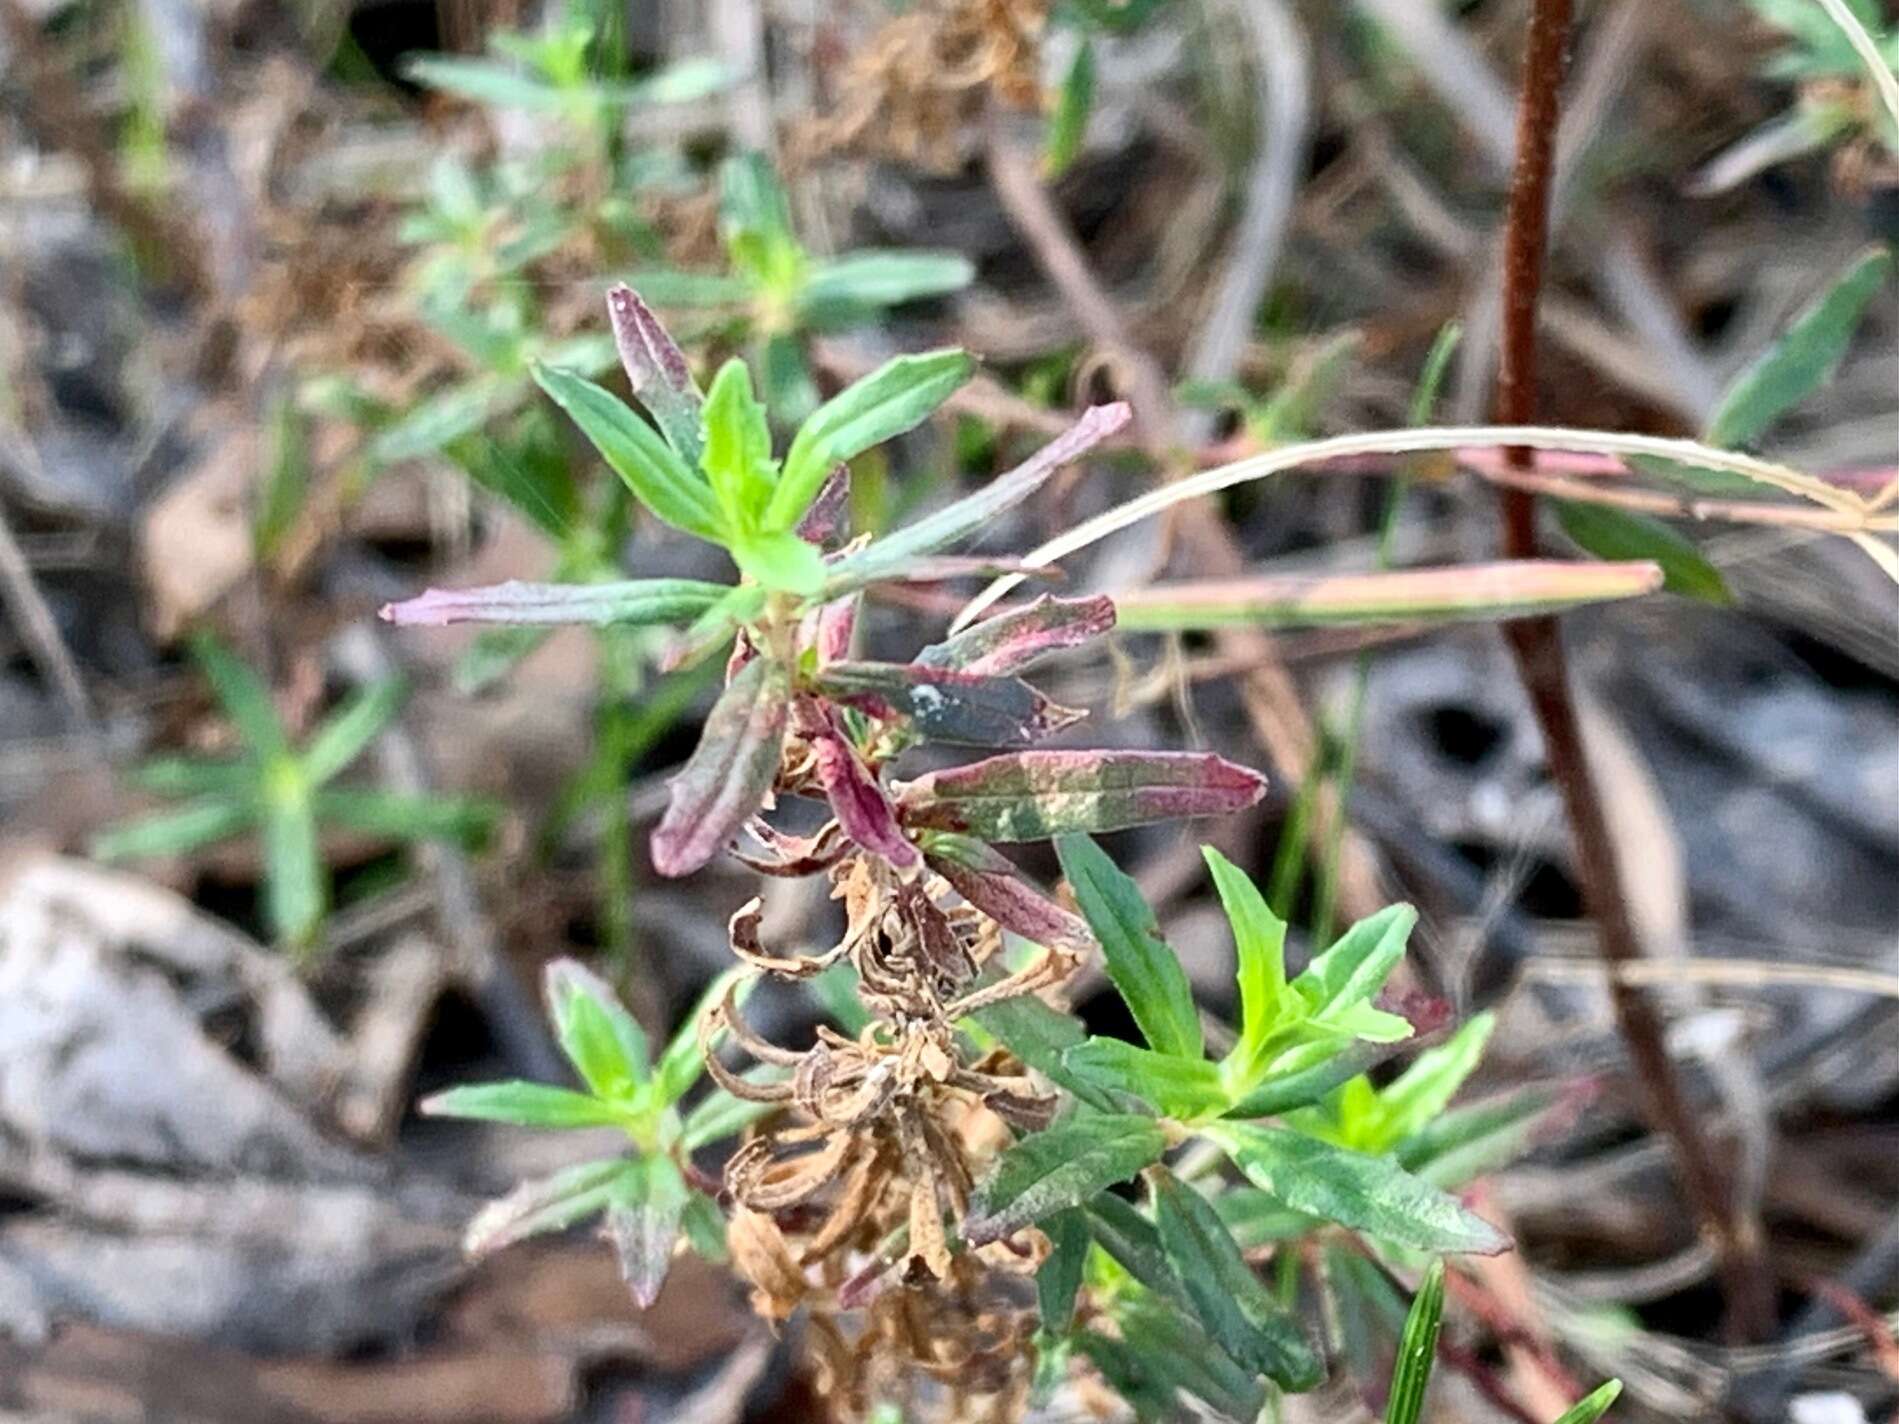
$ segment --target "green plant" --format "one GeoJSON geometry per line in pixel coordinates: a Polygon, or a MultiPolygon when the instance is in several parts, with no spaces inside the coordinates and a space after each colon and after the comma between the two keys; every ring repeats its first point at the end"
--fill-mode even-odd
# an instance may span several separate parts
{"type": "MultiPolygon", "coordinates": [[[[1760,67],[1763,77],[1795,85],[1793,104],[1724,150],[1704,167],[1696,185],[1703,194],[1729,190],[1768,168],[1816,152],[1845,146],[1883,148],[1888,155],[1899,154],[1899,121],[1883,111],[1880,98],[1867,74],[1867,58],[1856,51],[1851,38],[1824,6],[1807,0],[1746,0],[1757,19],[1784,38],[1760,67]]],[[[1891,26],[1874,0],[1844,0],[1846,7],[1866,30],[1882,63],[1899,69],[1899,30],[1891,26]]]]}
{"type": "Polygon", "coordinates": [[[729,266],[727,275],[644,271],[634,279],[646,297],[661,307],[707,309],[720,314],[719,324],[728,334],[750,339],[768,407],[788,426],[805,418],[817,406],[818,393],[805,352],[805,337],[864,324],[903,303],[959,291],[973,280],[974,266],[960,254],[919,250],[859,249],[831,258],[817,258],[806,249],[794,231],[787,194],[764,155],[743,153],[727,159],[720,169],[720,233],[729,266]]]}
{"type": "Polygon", "coordinates": [[[712,1077],[723,1131],[761,1120],[723,1169],[724,1241],[763,1315],[810,1314],[823,1389],[841,1414],[1053,1387],[1084,1360],[1145,1417],[1170,1417],[1182,1389],[1225,1417],[1252,1419],[1272,1389],[1311,1389],[1325,1369],[1297,1301],[1303,1259],[1326,1252],[1384,1284],[1428,1253],[1502,1250],[1504,1238],[1444,1189],[1524,1149],[1549,1123],[1562,1095],[1538,1090],[1450,1110],[1490,1028],[1479,1018],[1380,1089],[1364,1076],[1436,1016],[1378,1001],[1416,916],[1398,905],[1354,926],[1294,975],[1284,961],[1285,927],[1241,870],[1209,850],[1208,865],[1236,939],[1240,1012],[1231,1047],[1214,1059],[1184,974],[1137,889],[1090,835],[1249,806],[1264,788],[1255,773],[1205,753],[1036,749],[1082,714],[1054,705],[1017,674],[1113,628],[1110,600],[1043,598],[1003,610],[898,664],[851,657],[857,603],[869,586],[1011,568],[1009,561],[946,555],[1129,419],[1124,406],[1099,407],[1008,475],[879,539],[842,538],[849,460],[927,419],[971,373],[960,351],[899,357],[817,408],[780,450],[743,362],[727,362],[702,395],[681,352],[636,294],[617,287],[608,299],[616,343],[651,425],[584,376],[543,365],[533,374],[652,516],[728,551],[739,575],[731,584],[673,579],[432,591],[384,610],[397,623],[677,627],[677,661],[729,651],[726,680],[649,843],[659,873],[686,875],[727,849],[763,874],[828,876],[845,905],[845,934],[823,954],[785,955],[763,944],[760,901],[739,908],[728,929],[742,972],[721,982],[654,1073],[607,995],[566,970],[549,997],[557,1022],[610,1021],[613,1031],[562,1026],[561,1038],[621,1044],[596,1062],[570,1048],[590,1096],[511,1085],[448,1094],[430,1110],[555,1125],[618,1121],[639,1151],[535,1186],[483,1219],[477,1246],[562,1226],[603,1208],[641,1294],[654,1288],[677,1238],[716,1255],[681,1194],[692,1113],[670,1126],[678,1097],[663,1062],[684,1054],[712,1077]],[[742,1019],[743,989],[761,976],[822,983],[850,1026],[799,1052],[764,1041],[742,1019]],[[1046,998],[1098,947],[1142,1041],[1093,1036],[1046,998]],[[1079,915],[1052,896],[995,847],[1052,839],[1079,915]],[[1001,749],[983,759],[897,779],[900,758],[921,743],[1001,749]],[[830,819],[808,836],[776,830],[765,813],[792,796],[819,803],[830,819]],[[1025,1310],[1007,1278],[1034,1269],[1037,1305],[1025,1310]],[[1256,1276],[1248,1252],[1273,1251],[1277,1289],[1256,1276]],[[722,1039],[757,1062],[742,1074],[721,1059],[722,1039]],[[931,1314],[925,1336],[905,1325],[920,1302],[931,1314]],[[1120,1192],[1139,1178],[1146,1207],[1120,1192]]]}
{"type": "Polygon", "coordinates": [[[680,1031],[653,1060],[645,1033],[608,986],[578,963],[563,958],[547,966],[544,994],[557,1039],[582,1084],[581,1091],[520,1080],[454,1088],[425,1099],[421,1110],[434,1115],[542,1128],[618,1128],[628,1136],[632,1151],[573,1166],[526,1185],[483,1211],[467,1227],[466,1248],[476,1256],[602,1213],[628,1286],[642,1307],[656,1300],[682,1238],[712,1260],[726,1260],[723,1217],[689,1157],[694,1150],[729,1136],[762,1114],[762,1109],[716,1088],[685,1110],[680,1102],[697,1084],[705,1068],[697,1021],[731,989],[743,995],[747,986],[735,972],[718,981],[680,1031]]]}
{"type": "Polygon", "coordinates": [[[277,942],[292,953],[305,954],[313,947],[330,899],[320,840],[323,825],[394,840],[447,839],[473,842],[485,835],[494,816],[491,807],[463,798],[409,796],[370,788],[334,784],[398,712],[405,689],[394,679],[357,692],[298,745],[293,744],[264,684],[254,672],[209,637],[200,637],[192,643],[192,653],[245,747],[237,758],[167,758],[146,763],[133,773],[134,782],[157,795],[186,801],[185,806],[105,831],[93,841],[92,853],[107,860],[177,855],[255,831],[262,841],[265,920],[277,942]]]}

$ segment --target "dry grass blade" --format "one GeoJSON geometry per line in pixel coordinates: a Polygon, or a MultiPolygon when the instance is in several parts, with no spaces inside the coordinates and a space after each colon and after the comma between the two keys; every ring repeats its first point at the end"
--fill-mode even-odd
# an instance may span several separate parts
{"type": "Polygon", "coordinates": [[[1188,631],[1221,626],[1305,627],[1386,622],[1485,620],[1518,616],[1650,593],[1661,587],[1662,571],[1654,562],[1567,562],[1535,560],[1395,571],[1313,575],[1286,575],[1165,583],[1113,593],[1121,631],[1188,631]]]}
{"type": "MultiPolygon", "coordinates": [[[[1114,507],[1035,548],[1021,560],[1025,565],[1041,568],[1182,502],[1300,467],[1358,456],[1454,450],[1463,446],[1501,446],[1616,456],[1651,456],[1729,473],[1802,498],[1830,513],[1837,532],[1852,534],[1899,531],[1899,519],[1874,512],[1863,497],[1786,466],[1685,439],[1528,425],[1417,428],[1343,435],[1278,448],[1159,487],[1114,507]]],[[[952,629],[963,628],[1020,583],[1024,575],[1012,574],[994,582],[959,612],[952,629]]],[[[1799,512],[1766,504],[1699,502],[1684,509],[1700,516],[1732,515],[1734,509],[1755,509],[1765,523],[1799,512]]],[[[1598,492],[1590,482],[1578,480],[1568,496],[1585,499],[1598,492]]]]}

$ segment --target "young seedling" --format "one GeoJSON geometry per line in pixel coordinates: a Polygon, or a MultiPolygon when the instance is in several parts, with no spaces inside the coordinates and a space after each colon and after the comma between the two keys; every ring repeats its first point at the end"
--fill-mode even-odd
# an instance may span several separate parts
{"type": "Polygon", "coordinates": [[[241,755],[230,759],[172,758],[149,762],[132,774],[136,783],[158,795],[187,802],[181,809],[157,814],[101,833],[92,843],[92,853],[103,859],[131,859],[184,854],[212,844],[257,832],[261,837],[265,883],[264,914],[273,938],[291,954],[306,956],[314,945],[329,901],[328,877],[319,841],[323,825],[393,840],[446,839],[473,843],[485,836],[495,814],[490,806],[461,798],[419,797],[335,783],[398,712],[405,690],[394,680],[367,687],[348,699],[298,746],[293,744],[264,684],[253,671],[213,640],[202,636],[192,644],[192,653],[245,746],[241,755]]]}

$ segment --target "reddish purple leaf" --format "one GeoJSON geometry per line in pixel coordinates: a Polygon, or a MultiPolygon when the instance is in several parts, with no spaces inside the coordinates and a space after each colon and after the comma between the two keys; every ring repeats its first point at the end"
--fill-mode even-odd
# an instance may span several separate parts
{"type": "Polygon", "coordinates": [[[848,658],[860,600],[859,595],[851,594],[824,604],[817,613],[815,644],[820,667],[848,658]]]}
{"type": "Polygon", "coordinates": [[[840,462],[834,466],[796,527],[798,537],[811,544],[828,547],[839,541],[847,531],[849,522],[850,474],[848,464],[840,462]]]}
{"type": "Polygon", "coordinates": [[[607,295],[611,327],[618,352],[636,398],[647,408],[668,444],[691,464],[697,464],[701,450],[700,414],[703,401],[683,353],[651,310],[630,287],[616,284],[607,295]]]}
{"type": "Polygon", "coordinates": [[[1043,947],[1088,951],[1095,942],[1084,920],[1059,905],[1014,864],[978,839],[952,833],[933,833],[923,841],[927,863],[967,901],[1009,931],[1043,947]]]}
{"type": "Polygon", "coordinates": [[[989,842],[1033,841],[1071,832],[1105,832],[1153,822],[1230,813],[1253,805],[1264,793],[1266,782],[1260,774],[1209,753],[1045,750],[1000,755],[966,766],[929,773],[905,787],[898,803],[899,816],[907,828],[964,832],[989,842]]]}
{"type": "Polygon", "coordinates": [[[442,626],[461,623],[529,625],[643,625],[687,621],[703,614],[731,593],[727,586],[686,579],[658,579],[590,584],[562,584],[509,581],[497,585],[455,590],[429,589],[414,598],[382,606],[381,619],[402,626],[442,626]]]}
{"type": "Polygon", "coordinates": [[[833,727],[813,741],[816,772],[839,824],[850,839],[901,869],[917,865],[920,852],[904,835],[889,801],[878,781],[845,738],[833,727]]]}
{"type": "Polygon", "coordinates": [[[766,799],[778,769],[789,709],[789,680],[784,667],[770,658],[754,657],[738,670],[709,714],[700,740],[686,766],[671,780],[669,805],[650,842],[654,868],[667,877],[683,876],[701,867],[730,842],[766,799]]]}
{"type": "Polygon", "coordinates": [[[911,664],[863,662],[835,662],[819,669],[814,682],[826,696],[879,717],[904,717],[919,737],[940,743],[977,746],[1022,745],[1037,741],[1079,720],[1085,713],[1055,705],[1029,685],[1016,678],[991,677],[911,664]]]}
{"type": "Polygon", "coordinates": [[[925,648],[916,660],[923,664],[988,675],[1005,675],[1021,672],[1054,652],[1085,644],[1113,629],[1116,617],[1114,602],[1105,595],[1068,599],[1044,595],[1025,607],[1006,612],[971,627],[944,642],[925,648]]]}

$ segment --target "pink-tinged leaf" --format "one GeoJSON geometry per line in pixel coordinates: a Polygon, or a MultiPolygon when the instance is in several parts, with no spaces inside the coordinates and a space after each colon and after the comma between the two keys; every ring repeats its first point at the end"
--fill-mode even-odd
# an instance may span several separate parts
{"type": "Polygon", "coordinates": [[[479,1257],[530,1236],[563,1229],[605,1208],[630,1164],[627,1159],[617,1158],[584,1163],[523,1184],[505,1197],[489,1203],[470,1222],[464,1235],[463,1248],[470,1257],[479,1257]]]}
{"type": "Polygon", "coordinates": [[[820,665],[826,665],[846,659],[849,655],[860,598],[852,593],[824,604],[816,615],[816,629],[815,644],[820,665]]]}
{"type": "Polygon", "coordinates": [[[772,659],[756,656],[738,671],[710,712],[699,742],[687,764],[671,781],[669,806],[650,840],[654,868],[667,877],[683,876],[701,867],[729,843],[764,802],[778,770],[789,709],[789,680],[784,667],[772,659]]]}
{"type": "Polygon", "coordinates": [[[667,1157],[650,1157],[634,1160],[616,1183],[606,1214],[605,1233],[614,1245],[622,1274],[637,1304],[643,1309],[652,1307],[668,1274],[680,1234],[682,1218],[689,1192],[677,1166],[667,1157]]]}
{"type": "Polygon", "coordinates": [[[850,851],[851,843],[835,821],[829,822],[813,837],[790,836],[774,829],[760,817],[752,817],[746,829],[769,853],[769,858],[753,855],[734,847],[733,857],[759,873],[781,878],[801,878],[830,868],[850,851]]]}
{"type": "Polygon", "coordinates": [[[991,677],[911,664],[838,661],[816,671],[815,684],[825,696],[878,717],[904,717],[918,737],[941,743],[976,746],[1029,745],[1070,725],[1086,714],[1055,705],[1026,683],[1014,678],[991,677]]]}
{"type": "Polygon", "coordinates": [[[838,561],[832,573],[852,581],[852,586],[901,576],[918,558],[975,536],[993,523],[1002,513],[1024,501],[1057,471],[1130,423],[1131,409],[1125,402],[1092,407],[1066,432],[1052,440],[1022,464],[980,490],[901,529],[838,561]]]}
{"type": "Polygon", "coordinates": [[[1011,933],[1047,948],[1087,952],[1095,942],[1084,920],[1059,905],[1014,864],[980,840],[953,833],[932,833],[926,837],[923,848],[926,860],[965,900],[1011,933]]]}
{"type": "Polygon", "coordinates": [[[988,675],[1006,675],[1022,672],[1052,653],[1085,644],[1109,632],[1116,624],[1116,610],[1113,601],[1105,595],[1068,599],[1045,595],[1025,607],[1005,612],[971,627],[944,642],[925,648],[916,660],[923,664],[988,675]]]}
{"type": "Polygon", "coordinates": [[[918,864],[919,850],[903,835],[892,806],[879,783],[847,740],[833,727],[813,741],[816,774],[842,829],[853,841],[902,870],[918,864]]]}
{"type": "Polygon", "coordinates": [[[1523,560],[1450,567],[1367,573],[1269,576],[1163,584],[1114,594],[1120,628],[1127,631],[1188,631],[1238,625],[1279,628],[1374,623],[1488,621],[1543,614],[1578,605],[1639,596],[1661,588],[1663,571],[1650,560],[1622,562],[1523,560]]]}
{"type": "Polygon", "coordinates": [[[989,842],[1034,841],[1072,832],[1101,833],[1153,822],[1231,813],[1253,805],[1265,792],[1264,776],[1209,753],[1114,751],[1027,751],[994,757],[966,766],[929,773],[903,788],[897,807],[906,828],[963,832],[989,842]]]}
{"type": "Polygon", "coordinates": [[[851,484],[849,466],[841,462],[834,466],[796,527],[797,537],[820,547],[829,547],[840,541],[848,531],[851,484]]]}
{"type": "Polygon", "coordinates": [[[696,620],[725,599],[731,591],[728,586],[686,579],[656,579],[592,584],[558,584],[511,581],[496,585],[458,590],[430,589],[416,597],[382,606],[381,619],[402,626],[443,626],[462,623],[530,625],[645,625],[696,620]]]}
{"type": "Polygon", "coordinates": [[[702,449],[701,412],[703,401],[683,352],[640,296],[626,285],[616,285],[607,293],[609,316],[616,346],[636,398],[646,407],[668,444],[687,462],[696,465],[702,449]]]}
{"type": "Polygon", "coordinates": [[[989,578],[1009,575],[1055,583],[1065,575],[1055,566],[1033,566],[1007,556],[979,556],[937,555],[912,558],[900,568],[871,573],[846,569],[842,559],[831,565],[826,591],[832,596],[878,583],[933,584],[969,578],[989,578]]]}

